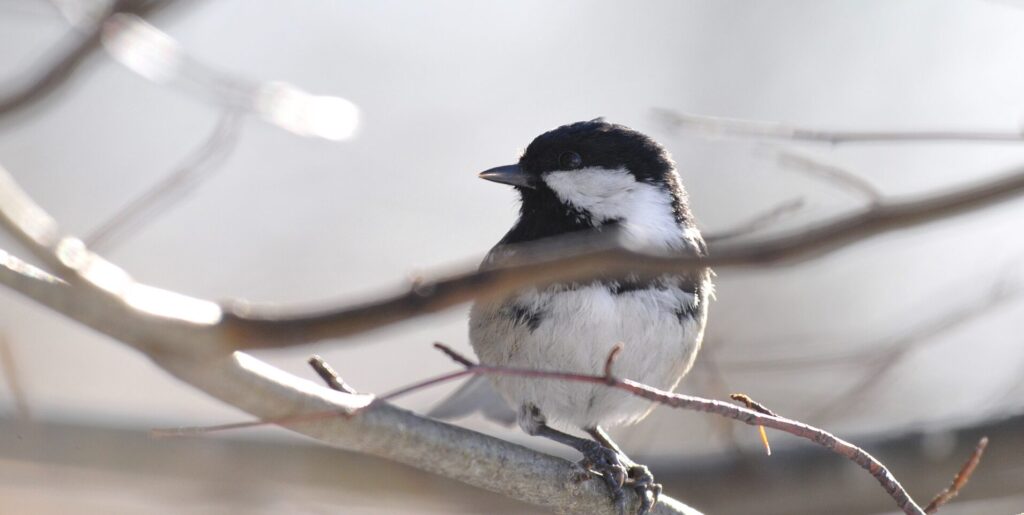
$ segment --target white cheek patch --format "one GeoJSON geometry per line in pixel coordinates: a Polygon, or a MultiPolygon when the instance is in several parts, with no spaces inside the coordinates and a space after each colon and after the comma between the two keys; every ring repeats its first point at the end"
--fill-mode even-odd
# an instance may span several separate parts
{"type": "Polygon", "coordinates": [[[682,246],[687,239],[683,229],[676,221],[671,194],[658,186],[636,181],[635,177],[625,169],[609,169],[597,167],[591,167],[570,171],[556,171],[545,174],[542,178],[548,186],[564,202],[587,213],[597,222],[619,219],[628,234],[638,239],[639,243],[675,247],[682,246]]]}
{"type": "Polygon", "coordinates": [[[630,173],[622,169],[608,169],[593,167],[570,171],[556,171],[545,174],[543,179],[562,201],[587,212],[600,221],[622,217],[631,195],[639,185],[630,173]]]}

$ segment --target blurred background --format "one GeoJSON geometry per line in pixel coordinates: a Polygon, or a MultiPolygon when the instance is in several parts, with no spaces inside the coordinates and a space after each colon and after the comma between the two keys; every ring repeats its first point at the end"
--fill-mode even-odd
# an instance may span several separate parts
{"type": "MultiPolygon", "coordinates": [[[[730,232],[782,205],[799,205],[761,232],[786,231],[864,206],[870,199],[807,171],[836,166],[866,180],[887,198],[903,198],[970,184],[1024,162],[1024,141],[837,144],[718,137],[666,123],[666,112],[765,120],[831,130],[927,130],[1020,132],[1024,102],[1024,2],[994,1],[593,2],[371,2],[188,1],[156,12],[150,22],[170,38],[124,23],[63,87],[43,101],[0,119],[0,162],[70,233],[91,237],[99,251],[141,281],[197,297],[311,306],[366,299],[407,286],[410,278],[473,264],[511,227],[517,208],[513,191],[475,178],[479,170],[513,162],[533,137],[557,125],[602,116],[649,134],[670,148],[706,234],[730,232]],[[120,225],[125,213],[168,177],[184,170],[171,195],[120,225]]],[[[703,353],[679,391],[719,398],[741,391],[777,411],[863,445],[884,462],[922,504],[947,483],[983,433],[992,438],[988,454],[965,492],[943,514],[1024,512],[1024,200],[929,225],[876,237],[810,263],[769,269],[720,270],[703,353]]],[[[405,467],[327,448],[273,427],[226,432],[196,438],[149,439],[149,429],[245,421],[250,417],[174,380],[138,353],[3,290],[0,294],[0,344],[4,381],[0,396],[0,513],[532,513],[534,508],[405,467]]],[[[766,458],[754,428],[702,414],[659,409],[643,423],[613,433],[627,452],[650,466],[669,493],[708,513],[889,513],[894,504],[867,472],[809,443],[770,432],[775,453],[766,458]]],[[[304,358],[318,352],[359,391],[384,392],[455,367],[429,345],[440,340],[468,353],[465,307],[349,339],[256,355],[299,376],[314,378],[304,358]]],[[[24,83],[47,66],[105,6],[97,1],[1,0],[0,5],[0,96],[24,83]]],[[[465,426],[573,459],[572,452],[472,417],[465,426]]],[[[422,413],[458,385],[449,384],[403,399],[399,404],[422,413]]],[[[25,258],[28,254],[4,233],[0,247],[25,258]]]]}

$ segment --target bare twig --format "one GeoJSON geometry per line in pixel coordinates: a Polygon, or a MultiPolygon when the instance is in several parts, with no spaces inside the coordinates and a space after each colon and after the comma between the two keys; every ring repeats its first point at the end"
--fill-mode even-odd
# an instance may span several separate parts
{"type": "MultiPolygon", "coordinates": [[[[812,420],[818,421],[827,419],[838,413],[850,413],[857,403],[882,386],[884,377],[889,374],[902,362],[902,358],[912,351],[937,340],[937,336],[972,322],[988,314],[994,309],[1020,299],[1024,293],[1024,288],[1019,287],[1011,288],[997,282],[993,287],[991,293],[982,301],[963,309],[951,312],[929,324],[910,332],[902,337],[881,346],[872,346],[861,352],[859,358],[864,365],[864,372],[859,379],[840,393],[835,395],[807,416],[812,420]]],[[[847,361],[846,365],[854,365],[858,361],[847,361]]]]}
{"type": "Polygon", "coordinates": [[[2,367],[4,378],[13,399],[17,415],[19,419],[26,421],[31,419],[31,412],[20,375],[15,357],[9,341],[4,333],[0,330],[0,367],[2,367]]]}
{"type": "Polygon", "coordinates": [[[562,280],[580,280],[592,277],[631,273],[638,274],[683,273],[706,267],[744,267],[792,264],[831,252],[873,235],[914,226],[942,219],[1014,198],[1024,192],[1024,168],[1015,168],[1008,174],[970,186],[913,200],[889,201],[776,236],[710,246],[708,257],[656,254],[633,248],[612,231],[523,247],[519,253],[522,261],[486,270],[458,272],[434,281],[426,281],[414,290],[358,305],[288,315],[277,309],[257,309],[247,305],[226,305],[222,327],[228,340],[240,348],[289,346],[325,339],[349,336],[445,309],[471,300],[495,298],[524,287],[562,280]]]}
{"type": "Polygon", "coordinates": [[[174,39],[144,19],[170,6],[188,4],[190,0],[116,0],[104,15],[99,16],[86,27],[76,27],[69,31],[69,43],[33,78],[0,97],[0,118],[34,104],[56,90],[73,76],[90,55],[102,45],[113,58],[148,80],[170,84],[188,93],[204,98],[226,109],[257,113],[268,122],[296,134],[338,140],[351,136],[358,123],[358,110],[354,104],[340,97],[313,95],[284,82],[254,82],[230,75],[202,63],[185,53],[174,39]]]}
{"type": "MultiPolygon", "coordinates": [[[[350,418],[356,414],[357,410],[339,410],[337,411],[321,411],[248,421],[202,426],[156,428],[149,430],[149,437],[157,438],[199,437],[214,433],[274,425],[285,426],[318,421],[339,417],[350,418]]],[[[332,387],[328,385],[332,390],[342,391],[332,387]]]]}
{"type": "Polygon", "coordinates": [[[756,401],[746,394],[740,393],[734,393],[729,395],[730,398],[734,400],[742,403],[748,408],[770,416],[778,416],[773,412],[762,404],[756,401]]]}
{"type": "Polygon", "coordinates": [[[614,377],[612,372],[614,363],[618,356],[623,351],[623,343],[619,342],[614,345],[607,356],[604,367],[604,377],[610,382],[614,381],[614,377]]]}
{"type": "Polygon", "coordinates": [[[123,238],[129,235],[132,229],[137,230],[157,217],[175,201],[183,197],[212,175],[235,148],[240,138],[241,116],[236,110],[228,109],[224,113],[207,139],[175,170],[138,197],[134,199],[97,228],[94,232],[85,238],[86,245],[95,249],[111,248],[119,237],[123,238]]]}
{"type": "Polygon", "coordinates": [[[185,52],[176,40],[138,16],[124,14],[112,17],[103,27],[102,42],[107,51],[115,60],[144,78],[159,84],[165,84],[228,109],[259,114],[265,121],[300,136],[312,136],[333,140],[342,140],[352,136],[358,124],[358,109],[353,103],[340,97],[313,95],[284,82],[257,82],[235,76],[202,63],[185,52]]]}
{"type": "Polygon", "coordinates": [[[308,359],[308,363],[327,385],[330,388],[334,390],[352,394],[358,393],[354,389],[344,382],[331,366],[318,355],[313,355],[308,359]]]}
{"type": "MultiPolygon", "coordinates": [[[[943,313],[902,335],[886,337],[874,342],[845,346],[858,348],[853,350],[823,355],[810,355],[804,349],[787,356],[765,358],[718,360],[718,366],[733,372],[786,372],[818,367],[848,366],[852,364],[867,364],[874,365],[879,362],[898,361],[898,357],[907,350],[929,344],[937,336],[972,322],[998,308],[1020,300],[1024,297],[1024,285],[1004,285],[1001,278],[992,285],[990,293],[981,300],[943,313]]],[[[977,280],[972,280],[969,285],[950,287],[958,291],[968,286],[976,288],[977,280]]]]}
{"type": "Polygon", "coordinates": [[[861,143],[963,142],[988,143],[1017,143],[1024,142],[1024,134],[1020,131],[967,131],[945,130],[881,131],[834,131],[805,128],[772,121],[761,121],[716,117],[682,113],[658,107],[654,112],[655,116],[671,129],[688,130],[707,136],[719,138],[726,137],[749,138],[764,140],[780,140],[830,144],[861,143]]]}
{"type": "Polygon", "coordinates": [[[777,222],[781,219],[797,211],[803,207],[805,203],[804,199],[800,198],[795,198],[756,215],[747,221],[727,230],[711,233],[705,236],[705,241],[710,244],[715,244],[722,241],[742,236],[746,236],[756,232],[777,222]]]}
{"type": "Polygon", "coordinates": [[[988,437],[982,437],[979,441],[971,455],[958,472],[949,486],[937,494],[925,508],[925,513],[930,514],[936,513],[941,506],[945,504],[958,495],[959,491],[966,485],[980,461],[988,444],[988,437]]]}
{"type": "MultiPolygon", "coordinates": [[[[61,44],[64,49],[56,52],[51,64],[43,69],[24,85],[12,89],[0,98],[0,117],[23,109],[35,103],[55,90],[74,74],[99,43],[104,18],[93,26],[84,37],[77,34],[70,34],[67,39],[75,41],[68,43],[61,44]]],[[[124,8],[128,2],[121,1],[114,4],[110,14],[124,8]]]]}
{"type": "MultiPolygon", "coordinates": [[[[775,416],[776,414],[761,404],[753,400],[752,398],[745,394],[739,393],[729,394],[729,398],[742,403],[748,408],[768,415],[775,416]]],[[[771,457],[771,448],[765,429],[763,425],[757,425],[761,439],[767,455],[771,457]]]]}
{"type": "MultiPolygon", "coordinates": [[[[718,364],[717,354],[724,346],[726,342],[718,341],[711,341],[706,337],[696,362],[688,376],[692,379],[699,379],[697,391],[701,397],[718,398],[726,397],[731,390],[718,364]]],[[[711,417],[706,419],[713,432],[722,443],[733,451],[740,451],[740,445],[733,431],[734,425],[727,419],[715,417],[711,417]]]]}
{"type": "Polygon", "coordinates": [[[817,158],[787,150],[779,150],[777,154],[780,165],[825,181],[830,184],[852,192],[863,198],[870,204],[877,204],[883,201],[884,195],[875,186],[865,179],[839,166],[824,162],[817,158]]]}
{"type": "Polygon", "coordinates": [[[104,25],[112,17],[120,13],[132,13],[140,17],[150,14],[155,10],[176,2],[157,0],[116,0],[111,6],[107,14],[101,17],[81,35],[72,29],[67,37],[69,42],[61,44],[62,49],[56,52],[50,63],[22,85],[14,88],[0,97],[0,118],[31,106],[55,91],[76,73],[85,61],[99,46],[104,25]]]}

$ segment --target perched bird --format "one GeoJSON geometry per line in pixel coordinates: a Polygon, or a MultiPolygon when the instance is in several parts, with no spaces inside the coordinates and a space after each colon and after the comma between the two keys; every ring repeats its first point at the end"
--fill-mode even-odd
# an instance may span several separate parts
{"type": "MultiPolygon", "coordinates": [[[[615,375],[671,391],[691,367],[702,340],[712,286],[708,269],[688,274],[567,282],[522,290],[500,300],[477,302],[470,311],[470,341],[482,364],[587,374],[602,374],[608,354],[618,343],[624,345],[614,364],[615,375]]],[[[626,127],[597,119],[562,126],[536,137],[514,165],[493,168],[480,173],[481,178],[515,187],[521,198],[520,215],[512,228],[489,253],[480,267],[484,269],[509,261],[517,245],[573,233],[614,228],[630,241],[653,250],[705,254],[705,245],[688,207],[686,195],[668,152],[651,138],[626,127]]],[[[582,467],[604,478],[621,513],[625,508],[624,485],[635,488],[641,499],[640,514],[649,511],[661,489],[647,468],[632,461],[609,438],[603,428],[638,422],[654,408],[652,403],[607,386],[501,375],[474,378],[430,414],[449,418],[481,409],[496,419],[511,406],[523,431],[571,446],[583,454],[582,467]],[[557,428],[582,430],[594,439],[569,434],[557,428]],[[493,387],[509,405],[505,406],[487,391],[493,387]]]]}

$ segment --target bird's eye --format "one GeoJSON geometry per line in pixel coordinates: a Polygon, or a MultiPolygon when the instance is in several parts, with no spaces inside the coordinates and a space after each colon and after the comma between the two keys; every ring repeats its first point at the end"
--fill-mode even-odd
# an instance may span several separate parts
{"type": "Polygon", "coordinates": [[[564,170],[573,170],[582,167],[582,158],[578,153],[570,151],[560,153],[559,160],[560,168],[564,170]]]}

